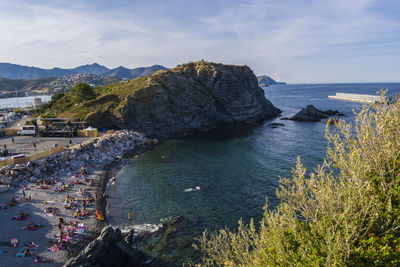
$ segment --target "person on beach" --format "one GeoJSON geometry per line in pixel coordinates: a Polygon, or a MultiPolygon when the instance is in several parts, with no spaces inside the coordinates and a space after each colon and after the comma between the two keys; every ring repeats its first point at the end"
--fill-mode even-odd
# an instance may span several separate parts
{"type": "Polygon", "coordinates": [[[23,219],[29,217],[29,214],[24,212],[21,208],[20,213],[19,215],[21,219],[23,219]]]}
{"type": "Polygon", "coordinates": [[[30,195],[29,197],[25,198],[27,197],[23,197],[24,202],[28,202],[32,201],[32,197],[30,195]]]}
{"type": "Polygon", "coordinates": [[[87,173],[85,166],[82,166],[81,169],[81,175],[82,177],[86,177],[87,173]]]}
{"type": "Polygon", "coordinates": [[[26,197],[25,188],[23,187],[22,193],[23,197],[26,197]]]}
{"type": "Polygon", "coordinates": [[[63,224],[65,223],[63,218],[59,218],[59,220],[58,225],[57,225],[60,231],[61,231],[63,224]]]}
{"type": "Polygon", "coordinates": [[[23,253],[25,257],[26,256],[31,256],[32,255],[29,250],[30,249],[25,249],[23,253]]]}
{"type": "Polygon", "coordinates": [[[50,259],[42,259],[38,256],[37,256],[34,262],[37,263],[49,263],[54,262],[50,259]]]}

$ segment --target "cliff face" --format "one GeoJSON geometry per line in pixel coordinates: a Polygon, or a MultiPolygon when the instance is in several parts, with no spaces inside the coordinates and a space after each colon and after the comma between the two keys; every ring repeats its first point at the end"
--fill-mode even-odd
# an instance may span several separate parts
{"type": "Polygon", "coordinates": [[[113,109],[106,109],[89,113],[84,119],[99,127],[112,127],[133,129],[142,131],[150,135],[160,136],[164,137],[189,133],[195,130],[211,127],[226,123],[251,122],[262,120],[277,115],[280,111],[271,104],[264,96],[264,92],[258,85],[257,79],[249,67],[218,64],[201,61],[199,62],[180,65],[173,69],[159,72],[127,83],[116,93],[115,87],[109,94],[98,99],[97,102],[104,103],[106,97],[112,98],[117,96],[121,102],[113,109]],[[125,94],[122,100],[119,94],[125,94]]]}

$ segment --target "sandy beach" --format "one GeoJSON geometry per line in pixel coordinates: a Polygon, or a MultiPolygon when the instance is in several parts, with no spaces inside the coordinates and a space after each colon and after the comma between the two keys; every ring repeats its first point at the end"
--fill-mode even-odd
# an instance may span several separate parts
{"type": "Polygon", "coordinates": [[[59,177],[53,175],[56,183],[47,189],[40,189],[40,185],[30,182],[25,182],[26,187],[25,192],[27,199],[30,195],[32,200],[27,202],[23,201],[23,191],[21,185],[9,191],[0,193],[0,206],[8,203],[13,196],[20,204],[0,210],[0,220],[1,224],[0,231],[0,266],[36,266],[35,260],[38,255],[43,260],[50,260],[50,263],[42,263],[48,266],[61,266],[72,257],[77,255],[88,243],[96,238],[102,228],[108,224],[106,220],[102,221],[98,220],[96,214],[96,209],[101,210],[104,215],[106,200],[102,197],[107,181],[106,176],[110,168],[117,162],[121,163],[121,156],[128,151],[133,149],[138,145],[142,145],[146,139],[141,137],[139,141],[131,138],[133,135],[119,133],[93,141],[88,145],[90,149],[81,148],[79,152],[73,152],[75,156],[81,154],[94,156],[100,152],[108,157],[104,162],[100,156],[97,160],[87,161],[80,159],[76,162],[85,165],[87,173],[86,180],[80,173],[80,168],[70,169],[57,169],[59,177]],[[70,222],[78,221],[77,232],[63,250],[49,251],[52,246],[51,242],[58,242],[59,230],[58,226],[59,218],[63,218],[66,224],[62,226],[64,234],[70,222]],[[82,199],[88,197],[92,199],[98,196],[95,202],[89,204],[86,209],[93,213],[85,218],[74,218],[74,211],[77,207],[82,211],[82,199]],[[40,247],[28,250],[34,255],[18,257],[15,255],[23,250],[23,244],[33,242],[40,247]],[[73,209],[66,209],[63,204],[67,195],[73,197],[76,205],[73,209]],[[36,230],[22,230],[30,220],[43,226],[36,230]],[[30,216],[25,220],[18,221],[11,218],[19,215],[21,210],[30,216]],[[44,209],[50,207],[60,210],[58,215],[45,214],[44,209]],[[67,192],[55,192],[54,188],[60,188],[60,182],[68,186],[67,192]],[[14,247],[9,246],[11,239],[18,239],[18,245],[14,247]],[[92,186],[88,189],[88,181],[92,178],[92,186]],[[118,145],[125,148],[118,150],[118,145]],[[85,188],[85,192],[81,192],[85,188]]]}

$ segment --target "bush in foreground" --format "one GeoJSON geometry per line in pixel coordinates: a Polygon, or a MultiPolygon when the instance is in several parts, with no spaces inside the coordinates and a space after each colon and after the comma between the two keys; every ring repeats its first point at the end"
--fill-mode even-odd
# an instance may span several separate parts
{"type": "Polygon", "coordinates": [[[396,266],[400,265],[400,154],[400,101],[388,105],[382,98],[382,103],[366,106],[357,114],[354,125],[341,120],[335,127],[327,126],[326,135],[328,147],[324,163],[307,175],[299,157],[291,179],[284,178],[280,180],[280,187],[276,192],[281,201],[275,210],[268,210],[268,201],[264,208],[265,212],[257,230],[252,220],[248,226],[239,221],[238,231],[232,232],[225,229],[213,234],[205,232],[195,247],[204,253],[203,264],[208,265],[261,266],[299,266],[388,265],[396,266]]]}

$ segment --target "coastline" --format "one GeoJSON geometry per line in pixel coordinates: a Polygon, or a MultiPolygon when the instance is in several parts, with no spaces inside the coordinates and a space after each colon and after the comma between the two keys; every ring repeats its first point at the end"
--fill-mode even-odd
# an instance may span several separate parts
{"type": "Polygon", "coordinates": [[[20,265],[29,266],[35,266],[34,259],[38,256],[44,259],[53,259],[51,266],[64,266],[68,260],[76,256],[91,242],[97,238],[103,227],[109,225],[106,216],[104,221],[97,220],[96,215],[90,215],[86,220],[78,221],[85,224],[84,234],[79,234],[71,241],[71,245],[65,250],[51,252],[47,251],[48,243],[58,231],[57,224],[59,216],[67,222],[74,219],[72,215],[73,211],[64,209],[63,204],[64,197],[68,194],[75,196],[83,187],[79,184],[62,193],[56,193],[51,190],[40,190],[35,182],[39,180],[47,180],[60,170],[60,175],[56,181],[68,184],[76,180],[72,173],[79,173],[81,163],[88,163],[92,160],[92,168],[88,168],[89,172],[88,178],[95,180],[95,186],[88,190],[89,194],[97,193],[98,197],[93,212],[99,208],[105,215],[106,201],[103,194],[110,177],[108,173],[121,164],[126,163],[126,157],[137,151],[151,141],[141,134],[130,131],[120,131],[100,137],[70,148],[62,152],[36,162],[26,164],[28,168],[34,164],[43,169],[37,179],[30,174],[22,181],[10,175],[16,168],[21,169],[25,168],[24,164],[16,165],[1,169],[0,183],[9,182],[8,187],[14,188],[0,194],[0,204],[5,203],[12,197],[20,201],[22,194],[22,185],[26,186],[26,196],[32,195],[32,201],[0,210],[0,220],[3,226],[0,230],[1,242],[5,244],[15,237],[19,239],[20,243],[17,248],[10,248],[6,246],[0,246],[3,253],[0,256],[0,266],[20,265]],[[15,257],[15,253],[21,250],[21,243],[33,241],[40,246],[37,250],[32,250],[34,256],[26,257],[15,257]],[[46,205],[44,201],[51,199],[51,205],[60,210],[60,214],[50,217],[43,213],[43,209],[46,205]],[[24,231],[19,228],[31,219],[36,223],[46,226],[38,231],[24,231]],[[18,215],[20,209],[29,214],[29,220],[20,222],[10,221],[10,217],[18,215]],[[66,157],[68,161],[68,167],[65,167],[66,157]],[[52,165],[53,169],[45,168],[52,165]]]}

